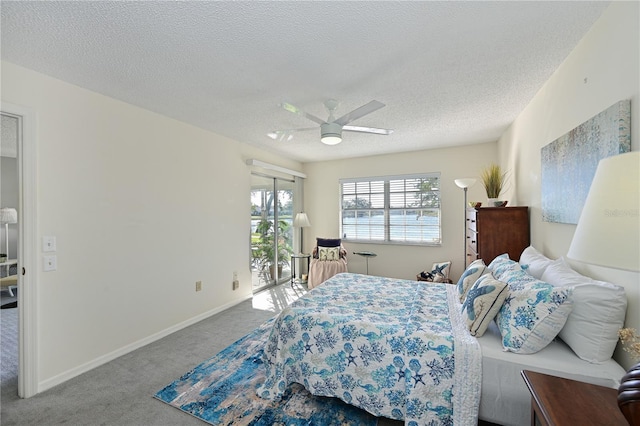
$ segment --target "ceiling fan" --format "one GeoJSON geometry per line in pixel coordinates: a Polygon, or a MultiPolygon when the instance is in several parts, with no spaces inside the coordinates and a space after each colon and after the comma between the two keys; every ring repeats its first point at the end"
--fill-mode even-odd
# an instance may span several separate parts
{"type": "MultiPolygon", "coordinates": [[[[336,145],[342,141],[342,130],[347,131],[385,135],[391,134],[394,130],[380,128],[356,126],[348,125],[352,122],[385,106],[386,105],[378,101],[374,100],[348,113],[337,119],[333,115],[339,104],[337,100],[330,99],[324,102],[324,104],[330,116],[326,121],[306,112],[299,108],[289,103],[283,103],[279,105],[288,111],[302,116],[319,124],[321,132],[321,141],[328,145],[336,145]]],[[[273,139],[290,140],[294,132],[318,129],[315,127],[281,130],[273,131],[267,135],[273,139]]]]}

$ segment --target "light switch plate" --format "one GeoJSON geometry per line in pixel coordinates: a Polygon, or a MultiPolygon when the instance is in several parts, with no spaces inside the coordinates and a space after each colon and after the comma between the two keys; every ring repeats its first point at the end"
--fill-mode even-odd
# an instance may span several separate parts
{"type": "Polygon", "coordinates": [[[57,256],[55,255],[51,255],[47,256],[43,256],[43,269],[45,272],[58,270],[57,269],[57,256]]]}
{"type": "Polygon", "coordinates": [[[57,247],[56,246],[56,237],[54,236],[43,236],[42,248],[43,252],[55,252],[57,247]]]}

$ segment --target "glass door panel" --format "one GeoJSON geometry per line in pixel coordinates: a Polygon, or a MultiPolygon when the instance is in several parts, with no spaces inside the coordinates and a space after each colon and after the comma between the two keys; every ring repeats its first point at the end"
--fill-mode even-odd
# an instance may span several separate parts
{"type": "Polygon", "coordinates": [[[280,266],[278,275],[280,283],[291,279],[291,256],[293,252],[293,208],[294,182],[280,179],[276,179],[277,197],[278,237],[278,263],[280,266]]]}
{"type": "Polygon", "coordinates": [[[292,220],[292,213],[294,186],[293,181],[252,174],[251,203],[251,263],[253,290],[255,292],[290,279],[290,256],[293,252],[292,245],[293,237],[292,220]]]}

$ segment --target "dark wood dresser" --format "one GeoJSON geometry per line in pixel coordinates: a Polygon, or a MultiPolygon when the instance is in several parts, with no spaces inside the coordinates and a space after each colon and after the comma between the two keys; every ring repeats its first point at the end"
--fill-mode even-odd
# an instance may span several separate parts
{"type": "Polygon", "coordinates": [[[530,232],[528,207],[506,207],[468,208],[466,217],[467,223],[466,237],[467,241],[467,260],[466,265],[477,259],[482,258],[487,265],[497,256],[504,253],[508,253],[511,259],[518,261],[523,250],[530,245],[530,232]]]}

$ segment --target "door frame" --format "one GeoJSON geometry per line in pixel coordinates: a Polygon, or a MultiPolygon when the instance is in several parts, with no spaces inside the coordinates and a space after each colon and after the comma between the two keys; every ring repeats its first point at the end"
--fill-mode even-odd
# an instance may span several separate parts
{"type": "Polygon", "coordinates": [[[18,278],[19,352],[18,395],[22,398],[28,398],[38,393],[38,380],[37,299],[37,174],[36,167],[37,163],[36,134],[36,114],[29,108],[2,101],[0,105],[0,110],[4,114],[16,117],[19,121],[17,154],[18,158],[18,196],[19,200],[18,213],[18,278]]]}

